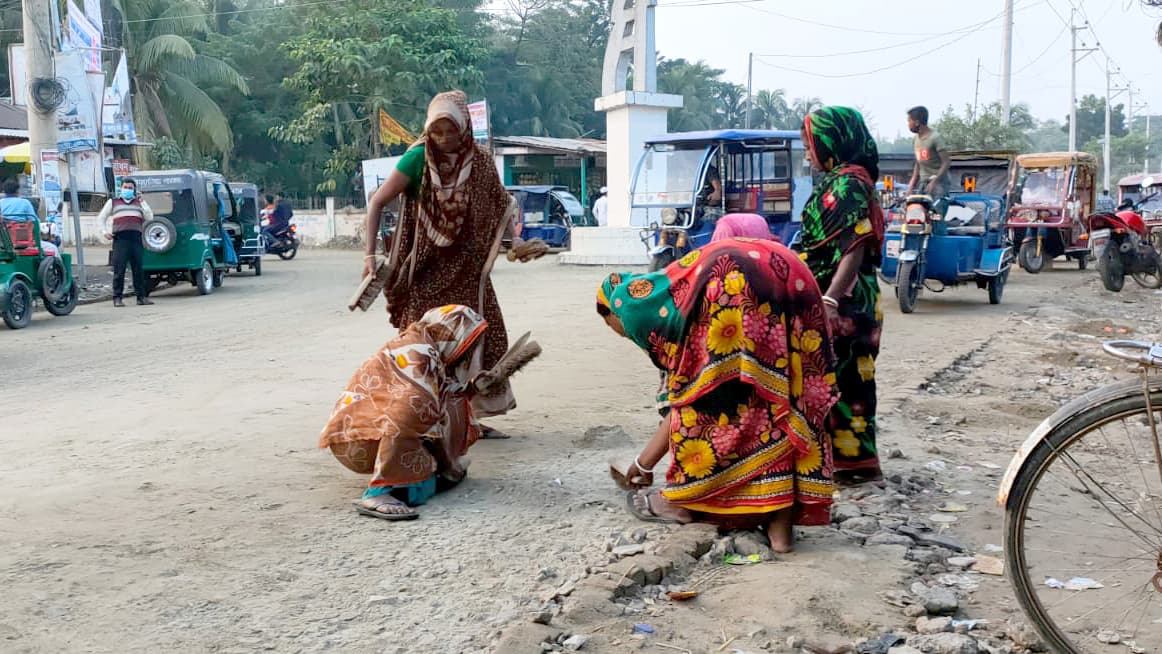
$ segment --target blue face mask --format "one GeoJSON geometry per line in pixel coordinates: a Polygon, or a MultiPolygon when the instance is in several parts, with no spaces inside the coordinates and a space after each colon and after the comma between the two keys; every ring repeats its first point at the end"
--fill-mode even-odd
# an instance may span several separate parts
{"type": "Polygon", "coordinates": [[[126,202],[130,202],[134,199],[135,195],[135,190],[131,189],[121,189],[120,193],[120,197],[126,202]]]}

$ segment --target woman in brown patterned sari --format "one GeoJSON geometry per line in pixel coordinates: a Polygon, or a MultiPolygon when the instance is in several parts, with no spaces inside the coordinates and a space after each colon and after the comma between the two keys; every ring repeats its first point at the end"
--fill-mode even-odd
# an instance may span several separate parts
{"type": "MultiPolygon", "coordinates": [[[[436,95],[429,106],[423,135],[402,157],[396,168],[370,198],[366,220],[367,241],[363,275],[373,274],[376,264],[376,246],[382,208],[402,194],[404,198],[404,210],[387,254],[390,274],[384,292],[391,323],[402,331],[432,308],[451,304],[472,307],[488,321],[488,329],[473,365],[474,372],[491,368],[508,349],[505,324],[489,277],[503,237],[512,236],[516,206],[499,178],[492,157],[473,140],[466,95],[459,90],[436,95]]],[[[516,407],[510,387],[506,384],[492,396],[474,398],[473,409],[477,419],[500,415],[516,407]]],[[[484,426],[484,438],[504,438],[502,433],[484,426]]],[[[514,248],[520,244],[520,238],[512,238],[514,248]]]]}

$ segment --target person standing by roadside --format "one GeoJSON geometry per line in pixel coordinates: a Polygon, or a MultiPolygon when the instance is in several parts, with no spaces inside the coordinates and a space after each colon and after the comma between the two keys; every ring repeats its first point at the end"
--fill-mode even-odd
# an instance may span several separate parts
{"type": "Polygon", "coordinates": [[[809,199],[802,216],[801,256],[817,280],[832,331],[839,400],[831,411],[829,423],[835,458],[834,483],[849,486],[882,478],[877,449],[877,402],[875,360],[878,355],[883,316],[880,307],[880,291],[875,270],[879,263],[885,228],[883,215],[873,183],[879,177],[877,145],[859,111],[843,107],[823,107],[806,116],[801,133],[810,164],[825,175],[809,199]]]}
{"type": "Polygon", "coordinates": [[[1102,195],[1097,200],[1097,210],[1111,212],[1117,208],[1117,202],[1111,197],[1109,189],[1104,189],[1102,195]]]}
{"type": "Polygon", "coordinates": [[[940,135],[928,126],[929,112],[926,107],[918,106],[907,111],[909,130],[915,135],[913,142],[915,161],[913,175],[909,183],[908,194],[915,192],[925,194],[935,199],[942,198],[949,190],[948,172],[951,160],[940,135]]]}
{"type": "Polygon", "coordinates": [[[98,224],[102,225],[105,236],[113,241],[113,265],[114,271],[113,290],[115,307],[123,307],[124,284],[127,264],[133,268],[133,282],[137,305],[153,305],[153,301],[146,296],[147,282],[143,265],[144,254],[143,235],[144,224],[153,218],[152,210],[137,193],[135,180],[126,177],[122,182],[118,195],[105,203],[98,216],[98,224]]]}
{"type": "Polygon", "coordinates": [[[607,226],[608,220],[608,210],[607,187],[601,187],[600,194],[593,207],[593,214],[598,227],[603,227],[607,226]]]}

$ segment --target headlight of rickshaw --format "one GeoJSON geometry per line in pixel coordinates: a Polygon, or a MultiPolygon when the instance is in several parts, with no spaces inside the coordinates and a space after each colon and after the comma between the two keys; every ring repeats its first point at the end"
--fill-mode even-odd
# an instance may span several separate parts
{"type": "Polygon", "coordinates": [[[671,225],[677,222],[678,214],[677,210],[673,208],[662,209],[661,216],[662,223],[666,225],[671,225]]]}

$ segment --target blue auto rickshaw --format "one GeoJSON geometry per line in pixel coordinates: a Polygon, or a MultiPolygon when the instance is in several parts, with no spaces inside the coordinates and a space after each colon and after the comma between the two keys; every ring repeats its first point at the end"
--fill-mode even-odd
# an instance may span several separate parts
{"type": "Polygon", "coordinates": [[[902,313],[913,313],[920,291],[942,292],[949,287],[972,283],[988,291],[989,304],[999,304],[1015,257],[1006,226],[1006,193],[1011,177],[1013,154],[1006,152],[952,153],[950,173],[962,190],[937,199],[924,195],[909,196],[903,213],[893,214],[886,231],[881,269],[881,276],[896,287],[896,294],[902,313]]]}
{"type": "Polygon", "coordinates": [[[660,269],[692,250],[703,247],[710,242],[718,218],[730,213],[754,213],[765,217],[772,233],[785,243],[792,244],[798,235],[801,213],[812,191],[812,179],[798,131],[740,130],[721,130],[669,134],[647,140],[645,150],[636,167],[631,192],[631,224],[645,228],[641,236],[649,251],[651,271],[660,269]]]}
{"type": "Polygon", "coordinates": [[[570,244],[570,236],[572,228],[578,226],[589,226],[583,206],[569,191],[566,186],[511,186],[505,187],[516,201],[518,209],[517,227],[523,240],[542,239],[550,248],[568,248],[570,244]]]}

